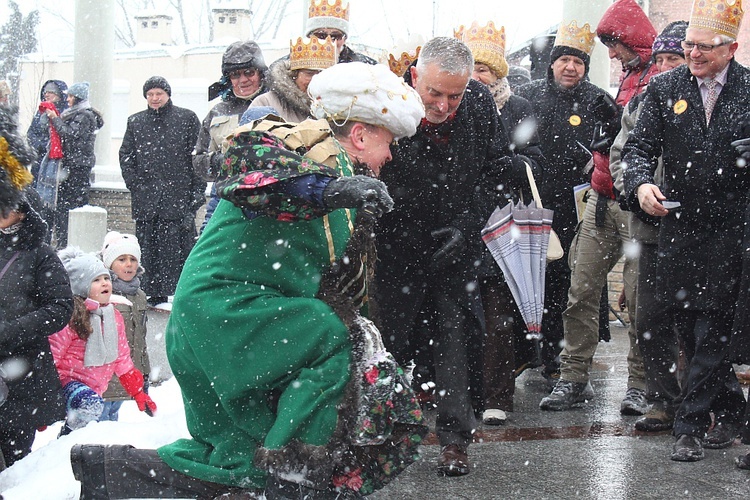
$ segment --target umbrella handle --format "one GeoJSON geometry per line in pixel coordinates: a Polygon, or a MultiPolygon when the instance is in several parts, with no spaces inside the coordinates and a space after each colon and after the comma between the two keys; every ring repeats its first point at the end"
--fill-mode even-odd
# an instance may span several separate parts
{"type": "Polygon", "coordinates": [[[526,167],[526,171],[528,179],[531,189],[534,201],[535,201],[537,208],[544,208],[542,204],[541,198],[535,181],[531,167],[528,162],[524,161],[526,167]]]}

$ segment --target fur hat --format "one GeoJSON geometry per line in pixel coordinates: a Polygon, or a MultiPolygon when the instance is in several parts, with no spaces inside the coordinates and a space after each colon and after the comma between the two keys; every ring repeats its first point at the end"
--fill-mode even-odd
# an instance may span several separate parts
{"type": "Polygon", "coordinates": [[[141,249],[138,240],[134,235],[121,233],[116,231],[110,231],[105,236],[101,252],[102,260],[106,268],[110,269],[114,261],[122,255],[131,255],[135,257],[140,264],[141,258],[141,249]]]}
{"type": "Polygon", "coordinates": [[[82,101],[88,100],[89,97],[90,83],[85,81],[81,82],[75,83],[69,87],[67,94],[71,95],[82,101]]]}
{"type": "Polygon", "coordinates": [[[18,124],[16,120],[17,109],[12,107],[0,106],[0,214],[6,217],[9,212],[17,209],[24,200],[23,190],[32,182],[33,178],[26,167],[33,162],[36,156],[34,150],[28,146],[25,140],[18,132],[18,124]]]}
{"type": "Polygon", "coordinates": [[[78,247],[68,247],[58,252],[58,256],[62,262],[67,273],[68,273],[73,294],[82,297],[88,297],[92,281],[99,276],[103,275],[110,276],[109,272],[102,261],[93,253],[85,253],[78,247]]]}
{"type": "Polygon", "coordinates": [[[145,99],[146,93],[150,90],[155,88],[159,88],[163,90],[171,97],[171,87],[165,78],[158,76],[152,76],[144,83],[143,88],[143,95],[145,99]]]}
{"type": "Polygon", "coordinates": [[[341,125],[351,120],[386,128],[393,134],[395,139],[412,136],[425,114],[424,107],[418,93],[401,78],[392,73],[388,67],[382,64],[372,65],[360,62],[352,62],[344,64],[337,64],[321,72],[313,77],[308,88],[308,92],[312,98],[311,113],[318,119],[326,119],[341,125]]]}
{"type": "Polygon", "coordinates": [[[674,21],[666,26],[662,32],[656,38],[652,47],[652,55],[655,56],[660,53],[672,53],[680,55],[684,58],[684,51],[680,43],[685,40],[688,23],[685,21],[674,21]]]}

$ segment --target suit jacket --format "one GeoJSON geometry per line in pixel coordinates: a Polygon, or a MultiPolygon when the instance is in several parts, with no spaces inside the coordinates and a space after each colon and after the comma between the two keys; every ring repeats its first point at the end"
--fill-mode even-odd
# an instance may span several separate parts
{"type": "Polygon", "coordinates": [[[657,285],[664,293],[664,299],[674,306],[697,310],[731,311],[734,306],[741,274],[743,225],[750,175],[747,169],[737,167],[738,152],[729,144],[739,138],[738,119],[750,109],[750,70],[731,60],[726,81],[707,125],[697,80],[685,65],[654,77],[649,84],[640,116],[623,150],[623,160],[628,166],[624,173],[625,194],[635,203],[637,188],[644,183],[654,183],[653,176],[659,156],[663,157],[664,179],[661,189],[668,200],[679,201],[682,206],[662,219],[660,229],[657,285]]]}

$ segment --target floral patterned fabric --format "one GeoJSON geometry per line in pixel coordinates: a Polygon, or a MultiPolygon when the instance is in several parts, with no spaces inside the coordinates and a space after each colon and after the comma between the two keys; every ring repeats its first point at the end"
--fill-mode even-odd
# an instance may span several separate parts
{"type": "Polygon", "coordinates": [[[306,199],[284,191],[282,186],[283,182],[303,175],[318,174],[335,178],[341,177],[335,169],[314,161],[286,148],[283,141],[269,133],[257,131],[243,131],[232,138],[228,144],[232,154],[227,154],[220,177],[225,179],[217,183],[217,191],[221,197],[230,201],[238,207],[246,209],[285,221],[308,220],[325,215],[329,210],[306,199]]]}

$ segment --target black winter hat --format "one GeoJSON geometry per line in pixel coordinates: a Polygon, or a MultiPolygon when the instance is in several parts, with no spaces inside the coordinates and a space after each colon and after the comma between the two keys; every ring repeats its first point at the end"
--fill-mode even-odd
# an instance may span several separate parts
{"type": "Polygon", "coordinates": [[[263,55],[260,48],[256,42],[248,40],[243,42],[235,42],[228,46],[222,58],[222,74],[227,75],[232,71],[250,68],[255,68],[262,72],[266,72],[267,68],[263,55]]]}
{"type": "Polygon", "coordinates": [[[35,159],[35,151],[29,147],[24,139],[18,132],[18,125],[16,120],[17,108],[0,105],[0,214],[6,216],[10,212],[19,208],[24,199],[24,188],[30,184],[33,179],[26,167],[35,159]]]}
{"type": "Polygon", "coordinates": [[[579,58],[584,62],[585,70],[584,76],[588,75],[590,63],[590,55],[576,48],[563,45],[558,45],[553,47],[550,56],[550,66],[548,69],[548,76],[552,79],[552,71],[551,66],[556,60],[564,55],[571,55],[579,58]]]}
{"type": "Polygon", "coordinates": [[[160,76],[152,76],[144,83],[143,88],[143,95],[145,99],[146,93],[150,90],[155,88],[159,88],[163,90],[171,97],[171,88],[169,84],[166,79],[160,76]]]}

